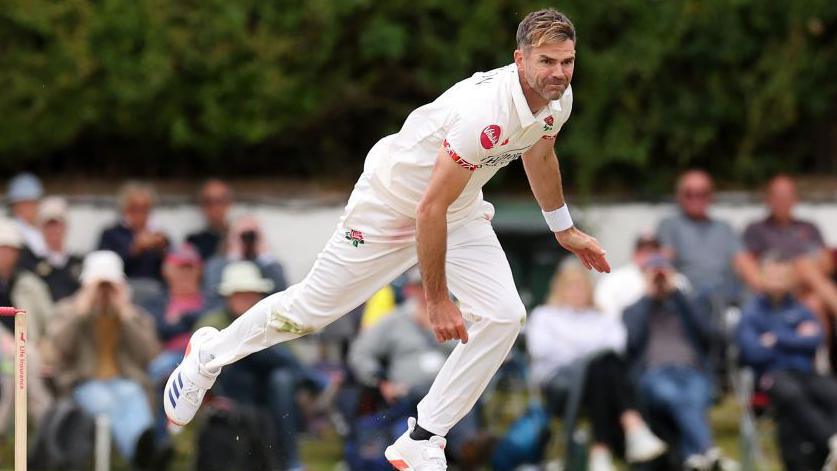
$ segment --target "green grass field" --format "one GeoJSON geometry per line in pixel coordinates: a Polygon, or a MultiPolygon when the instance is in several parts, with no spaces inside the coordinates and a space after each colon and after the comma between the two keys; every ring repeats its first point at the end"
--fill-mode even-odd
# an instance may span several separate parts
{"type": "MultiPolygon", "coordinates": [[[[303,460],[309,471],[333,471],[338,468],[341,459],[342,449],[340,438],[332,431],[327,429],[320,437],[304,436],[301,441],[301,449],[303,460]]],[[[712,410],[711,417],[715,438],[718,444],[729,457],[739,460],[742,450],[739,438],[739,409],[732,396],[727,396],[712,410]]],[[[509,423],[522,411],[526,404],[525,397],[518,395],[504,396],[499,393],[486,407],[485,412],[496,417],[494,431],[501,433],[504,425],[509,423]]],[[[194,467],[192,461],[195,444],[194,429],[189,427],[175,439],[176,454],[170,471],[192,471],[194,467]]],[[[764,466],[760,471],[776,471],[781,469],[774,441],[775,433],[773,425],[769,420],[761,419],[757,425],[765,458],[764,466]]],[[[12,470],[13,444],[8,440],[4,443],[0,470],[12,470]]],[[[548,452],[550,459],[560,459],[562,454],[561,438],[555,438],[551,444],[548,452]]],[[[127,471],[131,469],[113,452],[113,471],[127,471]]],[[[561,437],[560,422],[556,420],[554,437],[561,437]]]]}

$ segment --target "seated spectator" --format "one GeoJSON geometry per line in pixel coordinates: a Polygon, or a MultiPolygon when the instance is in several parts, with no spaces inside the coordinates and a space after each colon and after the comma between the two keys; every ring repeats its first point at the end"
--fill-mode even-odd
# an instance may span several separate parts
{"type": "MultiPolygon", "coordinates": [[[[200,255],[191,244],[183,243],[166,256],[163,266],[163,275],[166,285],[166,294],[145,306],[155,320],[157,336],[162,344],[162,352],[150,363],[149,374],[153,385],[161,398],[165,382],[183,358],[194,326],[204,312],[204,302],[201,287],[201,262],[200,255]]],[[[157,427],[158,439],[167,438],[165,413],[160,402],[157,412],[157,427]]]]}
{"type": "MultiPolygon", "coordinates": [[[[652,232],[639,234],[635,242],[631,262],[603,275],[596,286],[594,296],[596,305],[601,309],[604,314],[620,319],[626,307],[635,303],[646,293],[646,284],[642,269],[643,265],[648,258],[660,253],[660,242],[652,232]]],[[[675,276],[675,284],[682,292],[688,292],[690,288],[688,280],[678,272],[675,276]]]]}
{"type": "MultiPolygon", "coordinates": [[[[822,469],[834,469],[837,464],[837,381],[834,377],[816,374],[814,367],[814,359],[817,349],[824,344],[823,329],[812,313],[793,296],[793,269],[790,263],[768,253],[761,263],[761,280],[764,292],[754,298],[745,306],[737,334],[742,363],[755,369],[759,388],[768,393],[780,429],[794,436],[800,436],[822,449],[828,449],[831,453],[828,463],[822,469]]],[[[787,462],[789,457],[785,455],[786,469],[800,469],[799,465],[787,462]]]]}
{"type": "MultiPolygon", "coordinates": [[[[439,371],[456,344],[452,342],[440,344],[435,340],[427,311],[427,307],[418,269],[414,268],[408,274],[404,289],[406,300],[395,312],[360,332],[349,351],[349,366],[357,381],[367,387],[377,389],[386,404],[386,409],[378,415],[395,428],[388,430],[378,430],[379,437],[369,436],[370,443],[382,443],[379,454],[383,456],[383,448],[407,429],[407,420],[415,411],[420,400],[426,395],[439,371]]],[[[481,432],[476,406],[447,434],[445,451],[452,460],[461,466],[470,469],[488,459],[490,436],[481,432]]]]}
{"type": "MultiPolygon", "coordinates": [[[[224,368],[213,389],[213,394],[239,402],[264,408],[271,418],[275,440],[271,447],[281,470],[302,470],[299,454],[297,436],[298,409],[295,399],[297,387],[308,378],[304,369],[284,345],[278,344],[248,356],[224,368]]],[[[217,329],[225,328],[274,289],[274,284],[270,279],[264,278],[255,264],[248,261],[238,261],[226,265],[218,289],[224,300],[223,307],[204,316],[196,327],[213,327],[217,329]]]]}
{"type": "Polygon", "coordinates": [[[223,253],[215,256],[206,262],[204,273],[204,293],[207,305],[211,308],[220,307],[223,303],[218,289],[225,267],[231,262],[244,260],[250,261],[257,265],[262,275],[273,282],[274,291],[283,291],[287,286],[282,266],[270,252],[258,221],[253,215],[244,215],[235,221],[228,234],[223,253]]]}
{"type": "Polygon", "coordinates": [[[76,402],[92,416],[103,414],[109,418],[114,441],[121,454],[139,469],[154,470],[164,469],[171,451],[158,448],[155,443],[152,425],[152,414],[149,400],[150,384],[146,371],[149,363],[159,350],[152,317],[130,302],[122,261],[117,254],[109,251],[96,251],[85,257],[81,278],[82,286],[76,295],[60,302],[50,326],[50,339],[59,354],[56,382],[62,392],[71,393],[76,402]]]}
{"type": "Polygon", "coordinates": [[[25,249],[30,251],[37,256],[44,256],[45,248],[43,237],[37,223],[39,202],[43,195],[43,188],[40,181],[36,176],[29,173],[21,173],[14,177],[9,183],[7,194],[7,200],[10,206],[11,215],[23,237],[25,249]]]}
{"type": "Polygon", "coordinates": [[[583,405],[592,422],[593,440],[588,467],[590,471],[615,471],[611,450],[624,450],[624,456],[629,463],[649,461],[662,454],[666,447],[649,429],[636,409],[632,385],[629,381],[626,364],[621,355],[624,351],[626,336],[625,329],[619,318],[605,315],[593,305],[591,280],[581,265],[573,262],[563,264],[553,277],[547,304],[538,307],[531,313],[526,326],[526,344],[532,360],[531,369],[532,378],[541,389],[547,404],[554,414],[563,412],[567,390],[564,386],[584,382],[583,405]]]}
{"type": "Polygon", "coordinates": [[[65,241],[67,229],[67,202],[61,197],[47,197],[41,202],[38,213],[38,223],[43,235],[45,243],[45,253],[41,256],[36,256],[33,252],[26,250],[21,253],[21,267],[39,276],[46,284],[49,289],[53,301],[57,301],[75,293],[80,286],[79,279],[82,263],[81,257],[70,253],[65,246],[65,241]]]}
{"type": "Polygon", "coordinates": [[[116,225],[103,231],[97,248],[115,252],[122,258],[125,268],[125,273],[128,278],[152,279],[162,282],[161,266],[169,244],[167,236],[153,225],[149,219],[156,197],[154,190],[151,186],[143,183],[129,182],[122,187],[119,194],[119,203],[122,218],[116,225]]]}
{"type": "Polygon", "coordinates": [[[622,318],[627,329],[627,354],[638,383],[640,401],[647,406],[652,414],[660,414],[673,422],[679,437],[679,446],[686,470],[721,469],[732,469],[732,463],[721,457],[719,450],[714,447],[707,413],[712,401],[712,388],[710,381],[708,355],[709,326],[706,317],[697,314],[683,293],[674,286],[674,269],[664,256],[655,256],[646,261],[643,270],[646,281],[646,293],[638,302],[627,308],[622,318]]]}
{"type": "Polygon", "coordinates": [[[766,203],[769,213],[766,219],[751,224],[746,228],[743,238],[746,251],[739,264],[739,272],[749,287],[757,293],[764,293],[764,283],[758,265],[758,259],[767,252],[775,252],[783,258],[792,261],[796,275],[801,282],[801,287],[805,292],[801,300],[815,312],[824,324],[827,320],[826,314],[837,315],[837,285],[829,278],[834,269],[830,252],[827,249],[819,229],[813,223],[795,218],[792,213],[798,197],[794,180],[786,175],[778,175],[768,182],[766,194],[766,203]]]}
{"type": "MultiPolygon", "coordinates": [[[[45,339],[45,333],[53,311],[53,304],[47,287],[41,279],[31,273],[20,268],[18,263],[23,245],[23,240],[22,236],[14,223],[4,218],[0,218],[0,306],[14,306],[27,311],[27,332],[29,342],[34,345],[45,355],[49,355],[45,339]]],[[[0,324],[10,332],[14,330],[14,317],[0,317],[0,324]]]]}
{"type": "Polygon", "coordinates": [[[713,180],[709,174],[701,170],[690,170],[680,175],[677,183],[676,192],[679,213],[664,219],[658,224],[657,235],[665,253],[671,260],[675,269],[686,277],[695,293],[706,296],[716,302],[717,307],[723,308],[738,300],[739,281],[734,270],[734,259],[743,254],[740,240],[729,224],[711,217],[708,211],[713,197],[713,180]]]}
{"type": "Polygon", "coordinates": [[[195,246],[204,261],[220,253],[222,243],[226,236],[229,224],[228,220],[229,212],[233,202],[233,193],[230,187],[223,181],[217,179],[213,179],[206,182],[200,191],[199,202],[206,226],[201,230],[188,235],[186,241],[195,246]]]}

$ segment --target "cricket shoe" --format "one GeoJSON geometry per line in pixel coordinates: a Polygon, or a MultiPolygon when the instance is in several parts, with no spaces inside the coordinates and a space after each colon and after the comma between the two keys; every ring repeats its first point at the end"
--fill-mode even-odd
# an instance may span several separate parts
{"type": "Polygon", "coordinates": [[[408,421],[408,430],[385,450],[385,457],[396,470],[403,471],[443,471],[447,469],[444,451],[446,440],[442,437],[433,435],[429,440],[413,440],[410,436],[416,425],[416,419],[411,417],[408,421]]]}
{"type": "Polygon", "coordinates": [[[177,431],[191,421],[196,414],[206,393],[213,385],[221,369],[211,372],[200,362],[200,351],[202,344],[217,334],[218,330],[211,327],[203,327],[194,332],[190,339],[183,359],[179,366],[173,371],[166,383],[163,394],[164,408],[172,431],[177,431]]]}

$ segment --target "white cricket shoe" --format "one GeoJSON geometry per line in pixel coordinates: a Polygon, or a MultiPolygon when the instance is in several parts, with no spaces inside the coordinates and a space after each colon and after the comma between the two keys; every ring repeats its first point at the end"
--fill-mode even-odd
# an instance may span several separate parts
{"type": "Polygon", "coordinates": [[[194,332],[190,339],[183,360],[170,376],[164,388],[163,399],[165,412],[173,430],[183,427],[193,419],[201,404],[205,394],[213,385],[220,372],[220,368],[213,372],[208,371],[200,362],[199,357],[200,347],[204,342],[218,333],[217,329],[210,327],[203,327],[194,332]]]}
{"type": "Polygon", "coordinates": [[[399,471],[445,471],[447,467],[444,451],[446,440],[442,437],[433,435],[429,440],[413,440],[410,436],[416,425],[416,419],[411,417],[408,421],[408,430],[384,451],[386,459],[399,471]]]}
{"type": "Polygon", "coordinates": [[[667,445],[661,440],[645,425],[641,425],[626,433],[625,440],[625,458],[628,463],[641,463],[650,461],[662,455],[667,450],[667,445]]]}
{"type": "Polygon", "coordinates": [[[616,471],[610,451],[600,448],[593,448],[590,453],[588,461],[588,471],[616,471]]]}

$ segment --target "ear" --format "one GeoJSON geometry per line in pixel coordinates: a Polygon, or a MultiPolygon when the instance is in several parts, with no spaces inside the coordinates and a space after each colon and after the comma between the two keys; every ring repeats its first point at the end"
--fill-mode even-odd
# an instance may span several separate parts
{"type": "Polygon", "coordinates": [[[524,62],[524,54],[522,50],[520,49],[516,49],[513,54],[514,60],[519,70],[522,70],[524,62]]]}

